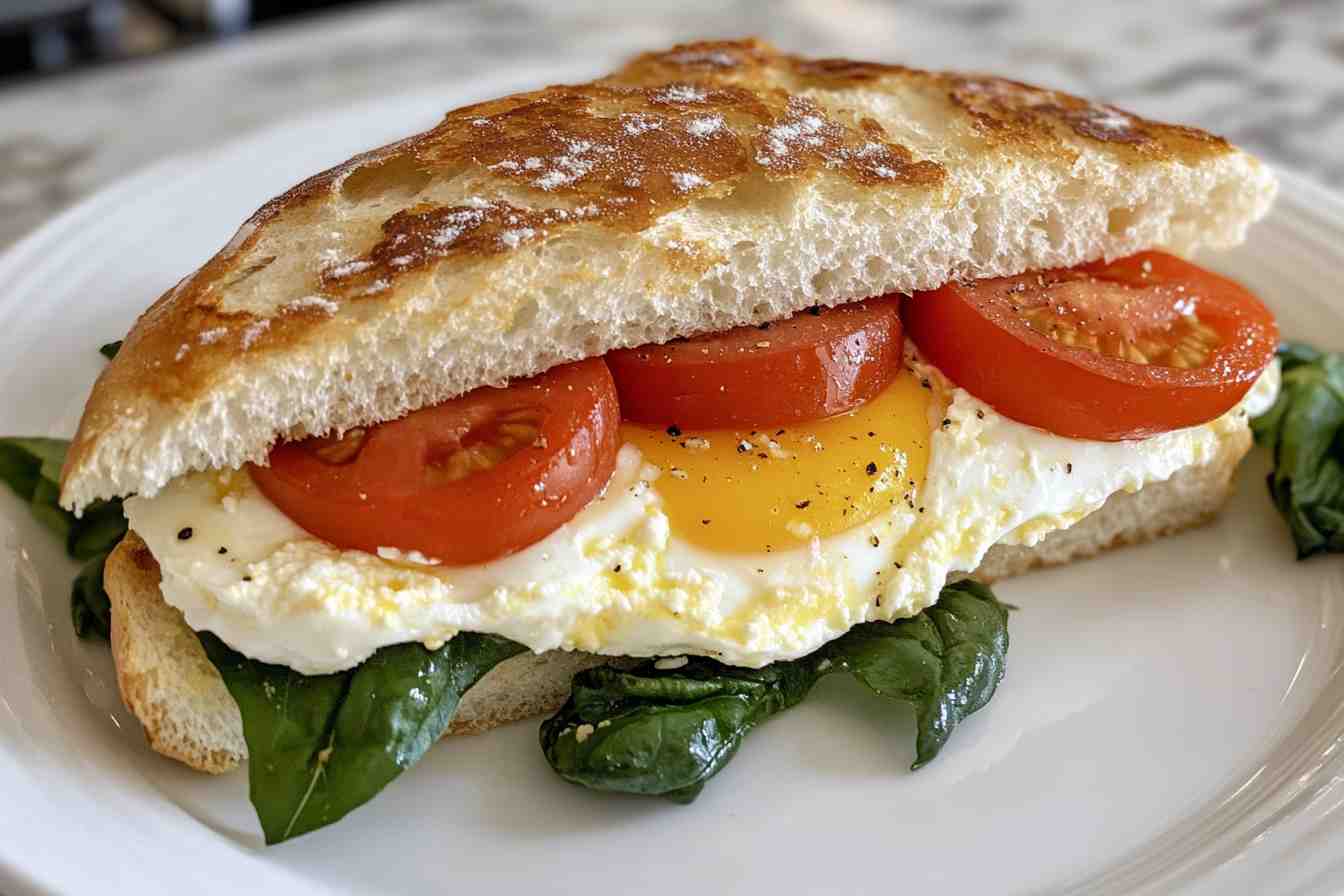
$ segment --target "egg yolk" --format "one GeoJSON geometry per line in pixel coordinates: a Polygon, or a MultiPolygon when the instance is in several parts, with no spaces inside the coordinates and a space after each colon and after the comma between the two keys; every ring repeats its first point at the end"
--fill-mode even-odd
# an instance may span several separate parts
{"type": "Polygon", "coordinates": [[[853,411],[827,419],[775,429],[682,432],[674,426],[666,430],[624,423],[621,436],[640,450],[646,460],[662,469],[656,484],[674,535],[700,546],[722,552],[766,552],[799,547],[814,536],[832,536],[903,504],[913,508],[927,469],[930,437],[930,393],[910,371],[904,370],[881,393],[853,411]]]}

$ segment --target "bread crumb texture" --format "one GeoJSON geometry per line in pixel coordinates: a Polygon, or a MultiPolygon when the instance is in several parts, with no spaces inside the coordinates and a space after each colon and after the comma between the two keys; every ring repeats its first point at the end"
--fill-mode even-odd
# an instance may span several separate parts
{"type": "Polygon", "coordinates": [[[67,460],[62,501],[71,508],[120,493],[150,495],[183,472],[262,461],[275,439],[346,430],[608,350],[785,317],[807,307],[941,285],[951,279],[1007,275],[1164,246],[1179,252],[1240,242],[1249,223],[1265,213],[1275,190],[1274,178],[1257,161],[1208,133],[1144,119],[1112,107],[1003,79],[842,60],[808,60],[749,40],[689,44],[642,56],[604,80],[519,94],[451,111],[434,129],[361,155],[305,181],[259,209],[221,251],[142,314],[94,389],[67,460]]]}

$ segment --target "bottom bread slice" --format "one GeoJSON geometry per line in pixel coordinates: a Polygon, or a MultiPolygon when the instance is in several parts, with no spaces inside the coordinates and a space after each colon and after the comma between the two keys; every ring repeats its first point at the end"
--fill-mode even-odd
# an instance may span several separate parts
{"type": "MultiPolygon", "coordinates": [[[[122,700],[143,726],[152,749],[204,772],[221,773],[234,769],[247,756],[240,715],[219,674],[179,612],[162,600],[159,566],[140,537],[131,531],[107,560],[104,582],[111,600],[113,653],[122,700]]],[[[1143,542],[1207,522],[1217,513],[1229,495],[1232,473],[1251,445],[1250,430],[1242,430],[1223,441],[1218,456],[1206,465],[1187,467],[1165,481],[1154,483],[1134,493],[1119,493],[1073,527],[1052,533],[1034,546],[995,545],[972,576],[987,582],[1093,555],[1113,547],[1143,542]]],[[[542,654],[523,653],[497,666],[464,696],[448,734],[479,733],[515,720],[553,712],[565,701],[575,672],[613,659],[577,652],[552,651],[542,654]]]]}

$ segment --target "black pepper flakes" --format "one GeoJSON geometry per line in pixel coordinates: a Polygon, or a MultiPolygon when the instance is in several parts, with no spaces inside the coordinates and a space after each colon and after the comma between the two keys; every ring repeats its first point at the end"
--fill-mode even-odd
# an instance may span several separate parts
{"type": "Polygon", "coordinates": [[[193,536],[193,528],[189,526],[181,528],[177,534],[178,540],[185,541],[191,539],[193,536]]]}
{"type": "Polygon", "coordinates": [[[976,414],[977,418],[983,420],[985,416],[983,410],[977,409],[976,414]]]}
{"type": "Polygon", "coordinates": [[[620,573],[622,569],[622,564],[616,564],[613,569],[613,573],[620,573]]]}
{"type": "Polygon", "coordinates": [[[931,389],[931,384],[929,379],[926,377],[921,379],[921,387],[925,389],[931,389]]]}
{"type": "Polygon", "coordinates": [[[794,505],[796,509],[806,509],[810,504],[810,500],[805,500],[798,502],[794,505]]]}
{"type": "Polygon", "coordinates": [[[1071,474],[1073,470],[1073,464],[1070,462],[1066,464],[1066,474],[1071,474]]]}
{"type": "Polygon", "coordinates": [[[869,475],[876,475],[878,468],[876,463],[870,461],[865,468],[865,472],[869,475]]]}
{"type": "Polygon", "coordinates": [[[950,426],[952,422],[949,418],[944,418],[941,424],[942,428],[946,428],[950,426]]]}
{"type": "Polygon", "coordinates": [[[879,537],[875,534],[870,536],[870,544],[875,548],[880,546],[880,541],[879,537]]]}
{"type": "Polygon", "coordinates": [[[702,519],[701,521],[702,525],[709,525],[711,521],[710,519],[702,519]]]}
{"type": "Polygon", "coordinates": [[[681,430],[676,424],[667,426],[666,431],[667,435],[673,438],[681,437],[682,432],[681,430]]]}
{"type": "Polygon", "coordinates": [[[241,578],[243,582],[251,582],[253,578],[249,575],[245,575],[241,578]]]}
{"type": "Polygon", "coordinates": [[[223,546],[219,547],[217,552],[220,556],[228,553],[228,549],[223,546]]]}
{"type": "Polygon", "coordinates": [[[818,316],[822,313],[822,309],[820,305],[815,305],[807,309],[808,313],[814,316],[818,316]]]}

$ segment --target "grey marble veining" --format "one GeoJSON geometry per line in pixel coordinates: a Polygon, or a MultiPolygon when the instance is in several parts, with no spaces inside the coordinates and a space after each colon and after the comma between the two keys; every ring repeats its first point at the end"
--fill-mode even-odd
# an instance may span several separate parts
{"type": "Polygon", "coordinates": [[[0,246],[7,245],[63,208],[120,176],[166,156],[206,148],[253,129],[332,105],[458,81],[497,67],[552,68],[573,78],[597,74],[635,51],[698,37],[758,34],[796,52],[901,62],[920,67],[986,70],[1091,96],[1155,117],[1195,124],[1226,136],[1287,169],[1298,170],[1330,186],[1344,189],[1344,0],[1106,3],[1012,0],[889,3],[870,0],[735,2],[728,0],[664,0],[624,3],[515,1],[490,3],[419,3],[369,7],[257,33],[228,44],[0,91],[0,246]]]}

